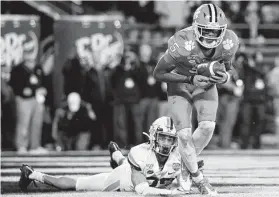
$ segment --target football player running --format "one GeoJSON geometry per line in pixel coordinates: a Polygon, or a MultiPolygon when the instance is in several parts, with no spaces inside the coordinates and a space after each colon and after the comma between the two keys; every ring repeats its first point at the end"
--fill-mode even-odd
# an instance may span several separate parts
{"type": "MultiPolygon", "coordinates": [[[[194,13],[192,26],[181,30],[175,33],[168,41],[168,49],[158,62],[154,71],[154,77],[159,81],[167,82],[168,86],[168,102],[170,107],[171,115],[174,121],[178,134],[178,148],[184,164],[189,171],[194,181],[202,194],[208,194],[213,196],[217,194],[216,190],[212,187],[208,181],[198,169],[197,162],[197,157],[208,144],[212,137],[215,127],[215,123],[218,104],[218,96],[216,84],[225,84],[229,79],[232,64],[232,60],[238,48],[239,43],[237,35],[231,30],[227,29],[227,20],[223,11],[217,6],[213,4],[202,4],[194,13]],[[208,77],[197,74],[197,65],[202,63],[216,61],[225,65],[226,72],[217,71],[216,75],[208,77]],[[192,135],[191,126],[191,115],[193,105],[197,111],[198,127],[192,135]]],[[[184,170],[182,173],[188,175],[184,170]]]]}
{"type": "MultiPolygon", "coordinates": [[[[21,171],[21,176],[19,182],[19,186],[21,190],[26,191],[29,184],[33,181],[37,181],[65,190],[73,189],[79,191],[134,191],[138,194],[145,195],[181,195],[189,193],[191,185],[191,180],[184,181],[181,177],[181,158],[177,149],[177,134],[172,119],[168,117],[162,117],[154,121],[149,130],[149,142],[138,145],[132,148],[129,153],[126,161],[128,162],[123,161],[124,156],[118,151],[118,158],[117,162],[119,166],[109,173],[101,173],[96,175],[80,177],[76,179],[69,177],[57,177],[45,174],[34,170],[31,166],[23,164],[20,169],[21,171]],[[176,178],[178,186],[172,183],[176,178]]],[[[113,148],[119,150],[119,148],[115,143],[113,148]]]]}

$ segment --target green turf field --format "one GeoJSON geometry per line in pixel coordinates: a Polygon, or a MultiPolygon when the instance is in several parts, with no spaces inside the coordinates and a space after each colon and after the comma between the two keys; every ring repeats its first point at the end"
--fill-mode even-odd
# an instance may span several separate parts
{"type": "MultiPolygon", "coordinates": [[[[199,159],[204,159],[205,163],[205,168],[204,172],[212,184],[219,191],[219,196],[234,197],[279,197],[279,150],[220,151],[213,151],[205,150],[199,159]]],[[[20,173],[19,168],[22,163],[26,163],[38,170],[47,173],[55,175],[66,175],[74,177],[80,176],[91,175],[102,172],[110,172],[108,151],[96,151],[94,152],[76,152],[54,153],[47,155],[40,156],[34,155],[17,155],[13,152],[1,152],[1,192],[2,196],[56,196],[78,197],[82,196],[87,197],[119,197],[138,196],[132,193],[108,192],[104,193],[100,192],[90,192],[60,191],[54,188],[38,183],[38,187],[30,186],[28,193],[21,193],[17,185],[20,173]]],[[[200,196],[195,187],[192,194],[184,196],[200,196]]]]}

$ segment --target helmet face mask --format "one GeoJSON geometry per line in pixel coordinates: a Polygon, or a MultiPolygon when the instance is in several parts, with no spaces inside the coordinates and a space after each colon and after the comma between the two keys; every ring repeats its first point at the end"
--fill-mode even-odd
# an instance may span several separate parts
{"type": "Polygon", "coordinates": [[[177,142],[177,138],[176,136],[168,135],[164,133],[157,132],[156,136],[155,147],[155,152],[159,154],[164,156],[168,156],[175,146],[176,146],[177,142]]]}
{"type": "Polygon", "coordinates": [[[150,144],[151,148],[155,151],[155,153],[160,155],[163,156],[169,156],[169,155],[177,145],[177,134],[172,119],[168,117],[162,117],[154,121],[149,130],[149,136],[150,144]]]}
{"type": "Polygon", "coordinates": [[[225,15],[222,10],[218,7],[212,4],[203,4],[203,5],[199,7],[196,11],[194,15],[193,23],[193,27],[195,35],[196,40],[204,47],[207,48],[215,48],[222,42],[227,26],[227,21],[225,15]]]}

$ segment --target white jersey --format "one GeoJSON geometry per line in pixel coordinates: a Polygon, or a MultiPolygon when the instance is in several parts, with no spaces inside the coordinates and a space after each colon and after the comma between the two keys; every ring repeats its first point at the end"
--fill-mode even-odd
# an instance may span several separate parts
{"type": "Polygon", "coordinates": [[[181,158],[177,148],[175,149],[170,153],[169,157],[164,166],[163,169],[160,169],[159,166],[156,156],[155,152],[151,149],[149,144],[145,143],[144,143],[137,146],[133,147],[130,151],[128,155],[128,162],[137,170],[142,172],[148,181],[149,185],[152,187],[164,188],[171,184],[176,177],[180,175],[181,171],[181,158]]]}
{"type": "Polygon", "coordinates": [[[130,192],[135,190],[131,180],[131,165],[136,169],[142,172],[146,178],[148,182],[151,187],[164,188],[168,188],[176,177],[180,175],[181,171],[181,158],[176,148],[170,154],[168,159],[163,168],[160,170],[156,156],[154,151],[151,149],[149,144],[144,143],[137,146],[133,147],[130,151],[128,155],[128,163],[127,161],[113,170],[109,173],[103,173],[87,177],[80,177],[77,181],[76,190],[99,191],[126,191],[130,192]]]}

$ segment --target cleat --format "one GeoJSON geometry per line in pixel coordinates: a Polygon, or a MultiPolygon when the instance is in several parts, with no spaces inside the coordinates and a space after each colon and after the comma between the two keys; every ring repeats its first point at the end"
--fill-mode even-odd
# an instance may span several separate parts
{"type": "Polygon", "coordinates": [[[29,180],[29,175],[34,171],[32,167],[28,165],[24,164],[22,164],[21,168],[20,166],[21,175],[20,179],[18,183],[21,190],[25,192],[26,190],[27,192],[27,188],[32,181],[35,181],[30,179],[29,180]]]}
{"type": "Polygon", "coordinates": [[[108,146],[108,147],[110,154],[110,165],[112,169],[116,169],[114,168],[118,167],[118,165],[116,161],[112,158],[112,154],[116,151],[120,151],[121,152],[120,148],[119,147],[116,142],[111,141],[108,146]]]}
{"type": "Polygon", "coordinates": [[[195,184],[200,192],[201,194],[210,196],[212,197],[217,195],[218,194],[216,190],[212,187],[207,178],[204,178],[203,180],[198,183],[195,183],[195,184]]]}
{"type": "MultiPolygon", "coordinates": [[[[192,183],[193,183],[192,177],[190,173],[190,170],[189,172],[187,168],[186,171],[182,173],[184,175],[182,175],[184,178],[185,179],[181,181],[182,187],[184,191],[188,194],[192,192],[193,191],[191,187],[192,187],[192,183]]],[[[203,170],[204,162],[205,161],[201,160],[197,162],[198,165],[198,169],[202,172],[203,170]]]]}
{"type": "Polygon", "coordinates": [[[199,171],[203,173],[204,167],[203,169],[204,165],[204,161],[203,160],[199,160],[201,161],[198,161],[198,167],[199,171]]]}
{"type": "Polygon", "coordinates": [[[201,170],[202,169],[204,165],[204,161],[203,160],[199,160],[201,161],[198,161],[198,169],[201,170]]]}

